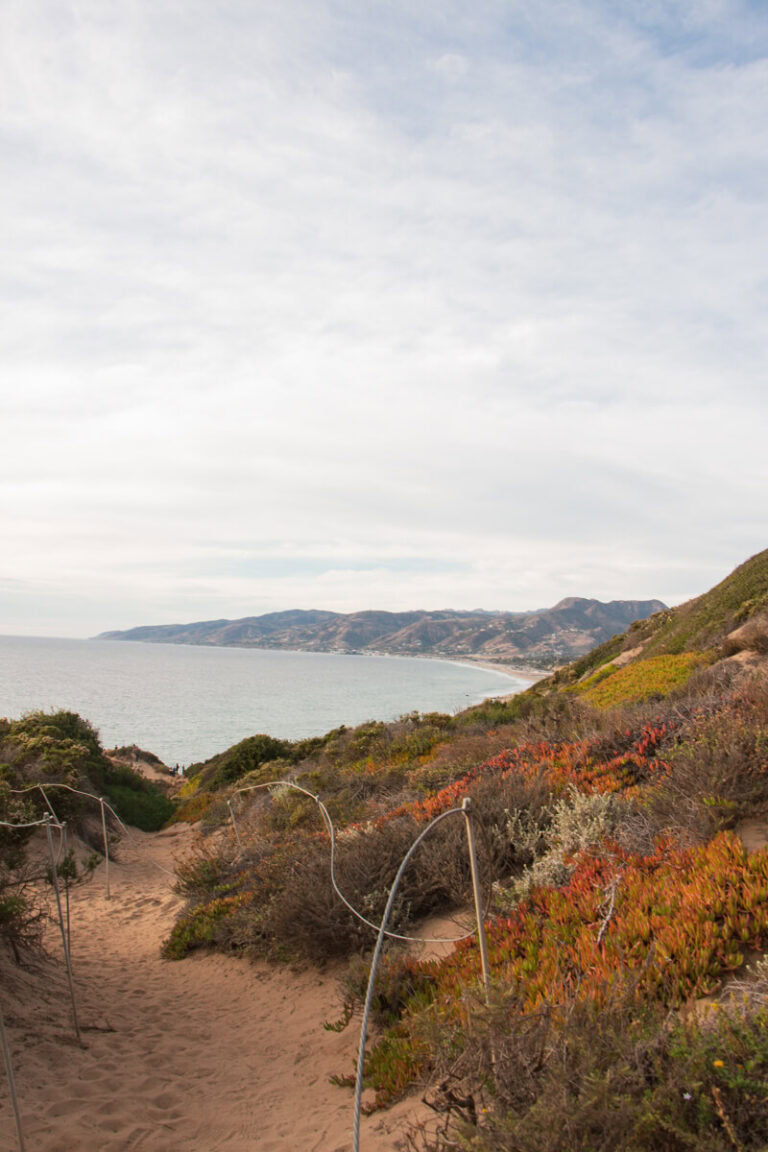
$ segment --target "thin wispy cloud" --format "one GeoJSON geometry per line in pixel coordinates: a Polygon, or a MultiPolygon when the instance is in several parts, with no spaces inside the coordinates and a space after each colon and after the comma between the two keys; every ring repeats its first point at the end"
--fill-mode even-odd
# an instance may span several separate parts
{"type": "Polygon", "coordinates": [[[295,607],[539,607],[569,594],[678,600],[701,591],[765,544],[766,413],[768,18],[762,6],[741,2],[506,4],[138,2],[131,6],[8,0],[0,16],[2,211],[0,390],[2,400],[0,630],[84,634],[103,628],[295,607]]]}

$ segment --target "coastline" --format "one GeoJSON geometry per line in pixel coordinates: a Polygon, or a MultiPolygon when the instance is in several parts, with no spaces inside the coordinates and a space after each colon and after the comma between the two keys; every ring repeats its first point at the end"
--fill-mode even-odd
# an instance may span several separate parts
{"type": "Polygon", "coordinates": [[[513,695],[523,691],[541,675],[534,669],[472,658],[474,654],[398,655],[370,651],[356,654],[159,643],[21,637],[0,640],[0,715],[18,716],[29,710],[62,708],[80,713],[98,728],[107,747],[136,744],[157,754],[166,764],[201,762],[259,731],[281,739],[300,740],[323,735],[342,723],[351,728],[375,718],[386,722],[415,710],[453,712],[478,704],[484,699],[513,695]],[[173,706],[158,706],[156,682],[168,684],[173,706]],[[424,660],[440,661],[443,673],[434,662],[431,673],[424,660]],[[468,676],[470,669],[484,673],[482,677],[468,676]]]}
{"type": "Polygon", "coordinates": [[[531,684],[550,676],[553,672],[520,665],[514,665],[504,662],[498,663],[468,656],[466,657],[447,657],[451,662],[498,672],[508,677],[525,679],[531,684]]]}
{"type": "MultiPolygon", "coordinates": [[[[511,664],[505,661],[495,662],[486,658],[477,658],[467,654],[423,653],[395,653],[382,650],[375,650],[348,652],[328,650],[326,654],[335,655],[365,655],[391,658],[425,660],[435,660],[461,666],[480,668],[511,678],[522,678],[534,683],[551,675],[554,669],[547,670],[516,664],[511,664]]],[[[304,650],[294,650],[299,652],[304,650]]]]}
{"type": "MultiPolygon", "coordinates": [[[[148,644],[164,647],[177,647],[225,650],[240,650],[301,655],[366,656],[411,660],[436,660],[462,666],[476,667],[510,677],[523,678],[534,683],[551,675],[554,669],[543,670],[535,667],[508,663],[506,659],[498,662],[489,658],[475,657],[470,654],[454,654],[431,652],[395,652],[384,649],[340,649],[331,647],[325,648],[288,648],[251,643],[230,644],[198,643],[168,639],[156,640],[146,638],[125,640],[121,637],[118,642],[143,645],[148,644]]],[[[88,641],[110,639],[107,635],[102,634],[87,638],[88,641]]]]}

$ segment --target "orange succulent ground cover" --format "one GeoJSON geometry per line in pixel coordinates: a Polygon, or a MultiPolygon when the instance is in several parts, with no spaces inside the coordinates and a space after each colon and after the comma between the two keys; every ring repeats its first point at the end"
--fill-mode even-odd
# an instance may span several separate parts
{"type": "MultiPolygon", "coordinates": [[[[713,992],[723,974],[742,965],[744,949],[768,947],[768,850],[748,855],[736,834],[723,831],[708,843],[684,850],[662,842],[651,856],[635,856],[614,848],[598,856],[582,855],[566,887],[538,889],[508,917],[494,921],[488,928],[489,962],[494,981],[508,993],[514,993],[517,1010],[534,1011],[543,1004],[562,1005],[578,996],[604,1003],[615,983],[637,973],[636,995],[676,1007],[692,995],[713,992]]],[[[412,989],[399,1022],[371,1054],[368,1076],[382,1104],[404,1089],[418,1071],[427,1049],[420,1039],[425,1010],[455,1018],[479,981],[479,955],[474,940],[460,943],[451,955],[439,962],[403,961],[388,968],[382,980],[412,989]]]]}
{"type": "Polygon", "coordinates": [[[628,728],[624,733],[623,750],[606,754],[600,750],[599,741],[555,742],[543,741],[518,745],[475,767],[458,780],[422,800],[401,806],[388,814],[388,819],[408,812],[421,822],[427,823],[440,813],[460,803],[465,796],[471,795],[473,786],[482,778],[489,775],[502,779],[518,774],[529,781],[544,775],[554,795],[558,795],[570,784],[587,793],[625,791],[669,771],[666,762],[655,754],[662,744],[674,731],[672,723],[656,721],[645,725],[635,736],[628,728]]]}

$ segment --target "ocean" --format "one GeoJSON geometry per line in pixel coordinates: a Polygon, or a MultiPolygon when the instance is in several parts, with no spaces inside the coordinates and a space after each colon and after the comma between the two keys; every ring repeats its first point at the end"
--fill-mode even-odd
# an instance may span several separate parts
{"type": "Polygon", "coordinates": [[[532,680],[462,663],[443,660],[140,643],[134,642],[0,636],[0,716],[15,718],[32,709],[68,709],[80,713],[98,728],[105,747],[135,744],[158,755],[165,763],[186,765],[204,759],[257,732],[289,739],[318,735],[340,725],[355,725],[370,719],[390,720],[410,711],[457,711],[489,697],[522,691],[532,680]]]}

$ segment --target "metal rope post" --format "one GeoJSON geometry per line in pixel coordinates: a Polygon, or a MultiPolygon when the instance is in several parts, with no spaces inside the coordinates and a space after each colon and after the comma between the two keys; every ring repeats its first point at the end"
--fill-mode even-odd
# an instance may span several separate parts
{"type": "Polygon", "coordinates": [[[242,852],[243,846],[239,831],[235,817],[231,799],[227,799],[227,803],[236,837],[239,851],[242,852]]]}
{"type": "Polygon", "coordinates": [[[67,973],[71,1000],[73,1020],[75,1032],[78,1042],[82,1043],[79,1026],[69,947],[67,936],[65,929],[58,879],[57,869],[50,823],[50,817],[46,816],[45,822],[51,865],[52,880],[55,893],[58,912],[60,930],[64,949],[67,973]]]}
{"type": "Polygon", "coordinates": [[[104,797],[99,797],[100,804],[104,847],[105,867],[106,889],[106,898],[110,899],[109,862],[109,850],[105,812],[105,802],[104,797]]]}
{"type": "Polygon", "coordinates": [[[0,1041],[3,1051],[9,1088],[14,1114],[19,1148],[19,1152],[25,1152],[25,1147],[20,1113],[17,1096],[10,1051],[6,1035],[2,1011],[0,1006],[0,1041]]]}
{"type": "Polygon", "coordinates": [[[386,933],[386,928],[392,909],[397,889],[406,867],[413,853],[427,834],[441,821],[451,815],[462,812],[462,808],[454,808],[441,813],[424,829],[411,846],[402,861],[392,885],[379,930],[371,965],[361,1027],[357,1067],[353,1132],[353,1151],[359,1152],[361,1104],[364,1071],[365,1049],[368,1022],[371,1009],[378,965],[386,933]]]}
{"type": "MultiPolygon", "coordinates": [[[[71,933],[70,910],[69,882],[68,865],[64,875],[65,902],[66,914],[66,930],[68,945],[71,953],[71,933]]],[[[67,823],[65,820],[61,825],[62,847],[62,857],[65,862],[65,867],[67,864],[68,846],[67,823]]]]}
{"type": "Polygon", "coordinates": [[[471,813],[471,797],[464,797],[462,804],[462,809],[466,822],[469,856],[474,899],[482,972],[486,998],[486,1003],[490,1006],[490,972],[485,931],[483,901],[479,878],[474,830],[471,813]]]}
{"type": "Polygon", "coordinates": [[[38,784],[37,786],[43,798],[45,803],[49,810],[53,819],[57,823],[59,823],[58,818],[42,785],[38,784]]]}

